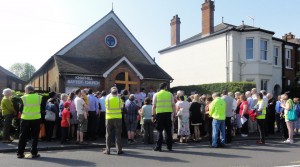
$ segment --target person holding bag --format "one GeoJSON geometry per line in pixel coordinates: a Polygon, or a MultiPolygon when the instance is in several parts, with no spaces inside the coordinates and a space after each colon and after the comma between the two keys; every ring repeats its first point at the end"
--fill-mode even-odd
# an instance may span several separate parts
{"type": "Polygon", "coordinates": [[[291,115],[290,117],[289,112],[293,112],[295,111],[291,111],[289,110],[293,110],[294,103],[293,103],[292,99],[289,98],[290,94],[290,92],[285,92],[283,95],[283,100],[287,102],[283,103],[281,103],[281,107],[284,109],[284,113],[285,121],[287,126],[289,138],[283,142],[286,143],[292,144],[294,143],[293,136],[294,135],[293,122],[291,119],[291,115]]]}
{"type": "Polygon", "coordinates": [[[45,124],[46,136],[46,141],[51,142],[51,138],[53,134],[53,130],[55,125],[56,115],[55,113],[58,113],[58,109],[56,105],[55,106],[56,100],[55,98],[50,98],[47,103],[46,106],[45,124]]]}

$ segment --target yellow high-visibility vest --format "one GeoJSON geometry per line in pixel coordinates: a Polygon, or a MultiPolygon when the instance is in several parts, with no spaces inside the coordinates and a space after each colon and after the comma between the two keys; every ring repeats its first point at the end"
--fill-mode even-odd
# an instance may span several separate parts
{"type": "Polygon", "coordinates": [[[28,120],[32,120],[41,119],[41,107],[40,109],[41,101],[42,97],[40,95],[36,94],[27,94],[21,97],[21,98],[23,102],[23,111],[21,117],[21,119],[28,120]]]}
{"type": "MultiPolygon", "coordinates": [[[[256,119],[265,119],[266,115],[266,106],[268,104],[265,104],[265,106],[264,106],[262,111],[262,115],[257,116],[256,119]]],[[[265,101],[262,99],[258,101],[257,104],[258,105],[260,105],[265,101]]]]}
{"type": "Polygon", "coordinates": [[[172,103],[173,103],[172,100],[172,94],[170,92],[163,90],[159,91],[156,95],[156,114],[169,112],[173,112],[172,103]]]}
{"type": "Polygon", "coordinates": [[[122,107],[122,101],[119,97],[115,96],[108,96],[105,101],[106,111],[106,120],[113,119],[122,119],[122,115],[121,111],[122,107]]]}

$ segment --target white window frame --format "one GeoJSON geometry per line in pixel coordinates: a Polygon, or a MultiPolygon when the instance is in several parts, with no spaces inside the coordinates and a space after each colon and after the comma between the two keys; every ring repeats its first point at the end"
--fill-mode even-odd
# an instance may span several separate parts
{"type": "Polygon", "coordinates": [[[266,79],[262,79],[261,82],[261,90],[269,91],[268,90],[268,81],[270,81],[266,79]]]}
{"type": "Polygon", "coordinates": [[[286,68],[291,69],[292,69],[292,66],[291,61],[292,63],[291,58],[291,49],[287,48],[285,50],[285,64],[286,68]]]}
{"type": "Polygon", "coordinates": [[[245,55],[246,60],[253,60],[254,58],[254,39],[253,37],[248,37],[250,38],[246,38],[246,45],[245,43],[246,49],[246,55],[245,53],[246,57],[245,55]],[[247,40],[252,40],[252,45],[253,47],[251,48],[247,48],[247,40]],[[247,58],[248,49],[249,51],[252,50],[252,58],[247,58]]]}
{"type": "Polygon", "coordinates": [[[268,40],[264,39],[260,39],[260,60],[267,61],[268,59],[268,40]],[[263,41],[263,45],[267,47],[266,48],[262,48],[262,43],[263,41]]]}
{"type": "Polygon", "coordinates": [[[279,47],[278,46],[274,46],[273,51],[273,59],[274,59],[273,63],[275,66],[279,66],[279,47]]]}

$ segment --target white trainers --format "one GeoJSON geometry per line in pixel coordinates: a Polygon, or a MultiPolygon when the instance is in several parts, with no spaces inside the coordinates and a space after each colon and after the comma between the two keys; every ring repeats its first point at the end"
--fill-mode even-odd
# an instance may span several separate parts
{"type": "Polygon", "coordinates": [[[241,134],[241,137],[248,137],[248,135],[246,134],[241,134]]]}
{"type": "Polygon", "coordinates": [[[288,139],[283,142],[284,143],[290,143],[290,139],[288,139]]]}
{"type": "Polygon", "coordinates": [[[290,144],[293,144],[295,142],[292,140],[290,140],[290,144]]]}

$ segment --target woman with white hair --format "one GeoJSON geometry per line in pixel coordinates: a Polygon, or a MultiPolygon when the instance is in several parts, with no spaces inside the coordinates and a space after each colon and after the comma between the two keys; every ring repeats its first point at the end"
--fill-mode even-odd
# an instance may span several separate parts
{"type": "Polygon", "coordinates": [[[3,90],[3,93],[4,97],[1,102],[2,114],[2,115],[4,118],[3,138],[3,143],[10,143],[13,141],[10,138],[10,129],[12,122],[13,119],[16,114],[16,112],[13,106],[13,104],[11,100],[12,92],[12,90],[8,88],[7,88],[3,90]]]}

